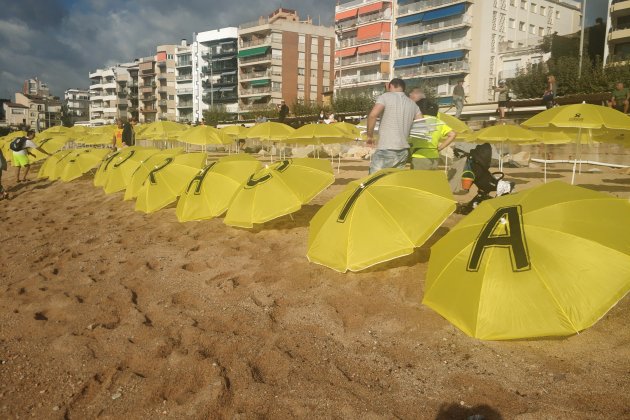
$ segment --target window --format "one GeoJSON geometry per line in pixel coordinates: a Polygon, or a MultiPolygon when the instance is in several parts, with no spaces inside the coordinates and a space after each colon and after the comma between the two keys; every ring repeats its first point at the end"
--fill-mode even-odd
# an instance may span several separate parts
{"type": "Polygon", "coordinates": [[[298,60],[303,60],[301,61],[305,60],[305,53],[303,52],[299,52],[298,55],[298,60]]]}
{"type": "Polygon", "coordinates": [[[536,26],[531,24],[529,26],[529,32],[530,34],[534,34],[535,36],[536,32],[536,26]]]}
{"type": "Polygon", "coordinates": [[[300,76],[304,76],[305,74],[305,68],[301,68],[297,67],[299,68],[296,70],[298,70],[297,74],[300,76]]]}
{"type": "Polygon", "coordinates": [[[168,95],[168,100],[173,100],[175,99],[174,95],[168,95]]]}
{"type": "Polygon", "coordinates": [[[317,37],[312,37],[311,40],[311,46],[313,47],[317,47],[319,43],[319,41],[317,37]]]}
{"type": "Polygon", "coordinates": [[[297,42],[301,45],[304,45],[305,43],[305,36],[304,34],[300,34],[299,37],[299,41],[297,42]]]}
{"type": "Polygon", "coordinates": [[[272,49],[272,59],[282,59],[282,50],[280,49],[272,49]]]}
{"type": "Polygon", "coordinates": [[[539,27],[538,30],[538,35],[542,37],[543,35],[544,37],[544,29],[543,27],[539,27]]]}
{"type": "Polygon", "coordinates": [[[546,11],[546,7],[542,5],[541,5],[539,9],[540,15],[545,16],[546,11]]]}
{"type": "Polygon", "coordinates": [[[271,41],[273,42],[277,42],[281,43],[282,41],[282,33],[274,32],[271,36],[271,41]]]}
{"type": "Polygon", "coordinates": [[[560,12],[558,11],[556,11],[555,15],[555,19],[558,20],[560,19],[560,12]]]}
{"type": "Polygon", "coordinates": [[[317,62],[317,54],[313,53],[311,55],[311,62],[317,62]]]}
{"type": "Polygon", "coordinates": [[[519,31],[525,31],[525,22],[520,21],[519,24],[519,31]]]}
{"type": "Polygon", "coordinates": [[[330,55],[324,55],[323,59],[323,63],[327,64],[330,63],[330,55]]]}
{"type": "Polygon", "coordinates": [[[530,3],[530,12],[535,13],[537,13],[537,7],[536,3],[530,3]]]}
{"type": "Polygon", "coordinates": [[[510,0],[510,6],[516,6],[516,0],[510,0]]]}
{"type": "Polygon", "coordinates": [[[516,20],[511,18],[509,20],[509,26],[511,29],[515,29],[516,27],[516,20]]]}
{"type": "Polygon", "coordinates": [[[526,10],[527,10],[527,4],[526,0],[521,0],[521,4],[520,5],[521,9],[526,10]]]}
{"type": "Polygon", "coordinates": [[[167,59],[171,60],[175,59],[174,58],[173,54],[167,54],[167,59]]]}
{"type": "Polygon", "coordinates": [[[317,53],[318,51],[318,45],[319,44],[315,43],[313,44],[312,44],[311,48],[311,52],[313,53],[317,53]]]}

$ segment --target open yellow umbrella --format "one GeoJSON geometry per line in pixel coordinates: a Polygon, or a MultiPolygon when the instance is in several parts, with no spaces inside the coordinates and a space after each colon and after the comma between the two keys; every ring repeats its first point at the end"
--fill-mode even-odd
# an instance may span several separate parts
{"type": "Polygon", "coordinates": [[[570,335],[592,326],[630,289],[630,201],[556,181],[517,193],[484,201],[432,247],[425,287],[423,303],[431,307],[467,334],[474,337],[491,340],[570,335]]]}
{"type": "Polygon", "coordinates": [[[439,112],[437,117],[452,129],[457,132],[458,136],[465,133],[471,133],[473,130],[469,127],[462,121],[456,117],[451,115],[439,112]]]}
{"type": "Polygon", "coordinates": [[[126,189],[131,181],[133,175],[139,166],[148,158],[160,152],[160,150],[155,148],[146,148],[142,147],[132,148],[132,147],[122,148],[122,153],[111,162],[103,188],[106,194],[110,194],[116,192],[121,191],[126,189]]]}
{"type": "Polygon", "coordinates": [[[251,156],[244,154],[236,154],[236,155],[221,157],[218,161],[210,163],[190,181],[185,191],[180,197],[177,205],[176,214],[180,222],[213,218],[219,216],[225,212],[236,192],[249,177],[261,168],[260,162],[251,156]]]}
{"type": "MultiPolygon", "coordinates": [[[[38,178],[48,178],[52,180],[58,179],[57,166],[59,162],[67,158],[77,150],[71,149],[69,150],[62,150],[57,152],[53,154],[44,161],[40,168],[38,172],[38,178]]],[[[59,165],[59,171],[63,166],[64,165],[59,165]]]]}
{"type": "Polygon", "coordinates": [[[348,185],[346,189],[323,206],[310,222],[307,258],[311,261],[321,264],[341,272],[362,270],[375,264],[393,259],[411,253],[425,242],[457,207],[444,173],[440,171],[428,171],[385,169],[348,185]]]}
{"type": "Polygon", "coordinates": [[[308,158],[295,158],[279,161],[260,170],[250,177],[236,194],[227,211],[224,221],[227,225],[249,228],[253,227],[255,223],[262,223],[295,212],[335,181],[330,161],[308,158]]]}
{"type": "Polygon", "coordinates": [[[136,198],[140,189],[151,171],[163,163],[166,158],[175,156],[181,154],[184,150],[181,148],[172,148],[174,149],[161,150],[161,151],[150,156],[143,160],[133,173],[130,181],[129,181],[125,191],[124,200],[130,200],[136,198]]]}
{"type": "Polygon", "coordinates": [[[503,147],[504,143],[512,143],[516,144],[531,143],[538,141],[537,135],[532,131],[516,125],[501,124],[484,128],[474,133],[469,137],[469,141],[473,141],[479,143],[498,143],[500,148],[499,153],[499,171],[501,171],[503,167],[503,147]]]}
{"type": "Polygon", "coordinates": [[[35,138],[35,141],[41,149],[51,154],[56,152],[62,149],[71,139],[65,134],[63,135],[57,135],[53,137],[42,138],[42,139],[35,138]]]}
{"type": "Polygon", "coordinates": [[[549,109],[540,113],[520,124],[524,127],[533,129],[544,128],[556,128],[556,129],[577,131],[576,140],[576,150],[571,183],[573,184],[575,180],[575,174],[578,160],[581,153],[581,143],[586,140],[587,142],[592,140],[592,135],[602,130],[621,130],[626,131],[630,130],[630,117],[617,110],[607,107],[583,103],[562,106],[549,109]]]}
{"type": "Polygon", "coordinates": [[[296,130],[286,124],[274,122],[265,122],[249,128],[245,134],[246,138],[253,139],[257,139],[271,141],[278,141],[283,140],[290,136],[294,131],[296,130]]]}
{"type": "Polygon", "coordinates": [[[135,210],[150,213],[154,212],[176,201],[180,194],[183,192],[190,181],[204,167],[206,159],[206,153],[186,153],[166,158],[150,171],[144,183],[138,192],[135,210]]]}
{"type": "Polygon", "coordinates": [[[361,134],[360,130],[356,125],[345,122],[337,122],[330,124],[330,125],[343,131],[347,133],[351,139],[355,140],[361,138],[361,134]]]}
{"type": "Polygon", "coordinates": [[[307,124],[293,131],[284,141],[288,143],[311,144],[327,144],[342,143],[354,140],[354,137],[347,132],[334,126],[331,124],[307,124]]]}
{"type": "Polygon", "coordinates": [[[57,163],[57,167],[61,166],[58,173],[59,179],[65,182],[73,180],[80,177],[85,173],[98,166],[103,159],[110,151],[106,149],[86,148],[74,150],[66,159],[61,160],[57,163]]]}
{"type": "Polygon", "coordinates": [[[221,145],[233,143],[233,139],[228,136],[223,134],[220,130],[210,126],[199,125],[199,126],[194,127],[180,133],[178,139],[180,141],[188,144],[201,145],[208,145],[212,144],[221,145]]]}
{"type": "Polygon", "coordinates": [[[63,134],[70,132],[70,128],[59,125],[55,126],[53,126],[39,133],[40,136],[48,137],[52,137],[56,135],[63,134]]]}
{"type": "Polygon", "coordinates": [[[219,129],[223,134],[228,136],[234,139],[234,140],[244,138],[246,138],[246,134],[248,130],[248,128],[241,125],[229,125],[231,126],[226,126],[219,129]]]}
{"type": "Polygon", "coordinates": [[[140,139],[153,140],[176,140],[182,133],[188,129],[187,125],[182,124],[170,121],[158,121],[148,124],[140,133],[136,133],[136,137],[140,139]]]}

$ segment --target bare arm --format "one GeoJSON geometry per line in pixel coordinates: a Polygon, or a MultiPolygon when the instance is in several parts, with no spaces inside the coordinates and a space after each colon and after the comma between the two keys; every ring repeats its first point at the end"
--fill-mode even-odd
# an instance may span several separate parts
{"type": "Polygon", "coordinates": [[[453,142],[456,137],[457,133],[453,130],[447,134],[446,139],[446,140],[438,145],[438,151],[440,151],[447,147],[453,142]]]}
{"type": "Polygon", "coordinates": [[[376,103],[368,115],[367,122],[367,140],[368,144],[373,143],[374,133],[374,129],[378,118],[384,110],[384,104],[376,103]]]}

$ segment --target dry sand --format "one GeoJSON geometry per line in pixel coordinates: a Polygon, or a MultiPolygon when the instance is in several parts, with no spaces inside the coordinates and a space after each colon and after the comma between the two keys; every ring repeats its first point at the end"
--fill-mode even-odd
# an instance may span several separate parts
{"type": "MultiPolygon", "coordinates": [[[[0,202],[1,237],[0,276],[0,418],[80,419],[89,418],[348,418],[463,419],[478,413],[486,419],[630,419],[630,298],[626,297],[592,328],[568,338],[497,342],[485,342],[469,338],[432,310],[420,304],[431,245],[463,216],[453,215],[425,246],[408,256],[356,273],[341,274],[310,262],[305,258],[309,218],[350,181],[366,174],[366,161],[343,161],[336,183],[291,218],[284,217],[251,231],[226,227],[221,219],[179,224],[173,206],[148,216],[134,211],[132,202],[123,202],[121,193],[108,195],[93,186],[90,175],[70,183],[39,180],[15,186],[13,169],[3,177],[14,198],[0,202]]],[[[601,173],[581,173],[578,184],[630,199],[630,178],[626,171],[601,168],[601,173]]],[[[522,190],[543,181],[539,169],[505,169],[522,190]]],[[[571,179],[568,164],[550,167],[550,179],[571,179]]]]}

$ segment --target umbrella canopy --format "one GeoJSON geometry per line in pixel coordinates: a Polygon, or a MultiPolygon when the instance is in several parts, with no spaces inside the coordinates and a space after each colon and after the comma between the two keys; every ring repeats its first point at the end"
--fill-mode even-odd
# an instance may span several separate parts
{"type": "Polygon", "coordinates": [[[228,144],[232,143],[233,139],[225,135],[220,131],[214,127],[200,125],[184,131],[179,134],[178,140],[185,143],[197,145],[224,144],[228,144]]]}
{"type": "Polygon", "coordinates": [[[246,134],[248,130],[248,128],[240,125],[230,125],[219,129],[223,134],[229,136],[234,139],[246,138],[246,134]]]}
{"type": "Polygon", "coordinates": [[[343,131],[347,133],[353,140],[356,139],[360,139],[361,137],[361,132],[359,128],[355,125],[345,122],[338,122],[330,124],[330,125],[343,131]]]}
{"type": "Polygon", "coordinates": [[[147,158],[160,152],[160,149],[150,148],[139,148],[128,150],[131,148],[124,148],[122,154],[118,156],[110,166],[109,174],[103,186],[105,193],[109,194],[120,191],[125,190],[131,181],[132,177],[136,170],[147,158]]]}
{"type": "Polygon", "coordinates": [[[452,129],[458,134],[471,133],[473,130],[468,127],[464,122],[460,120],[456,117],[446,114],[440,112],[437,117],[452,129]]]}
{"type": "Polygon", "coordinates": [[[57,168],[61,169],[63,165],[58,165],[59,162],[67,158],[77,150],[62,150],[53,154],[44,161],[40,168],[38,172],[38,178],[48,178],[52,180],[58,179],[57,168]]]}
{"type": "Polygon", "coordinates": [[[150,213],[154,212],[176,201],[179,196],[185,189],[191,179],[204,167],[206,159],[206,153],[186,153],[165,158],[162,162],[151,170],[148,175],[138,193],[135,210],[150,213]]]}
{"type": "Polygon", "coordinates": [[[425,287],[423,303],[431,307],[467,334],[476,338],[497,340],[533,337],[570,335],[591,326],[630,290],[630,203],[626,200],[556,181],[515,194],[484,201],[432,247],[425,287]]]}
{"type": "Polygon", "coordinates": [[[52,154],[62,149],[71,139],[68,135],[55,135],[57,136],[40,139],[42,140],[36,138],[35,140],[39,147],[48,153],[52,154]]]}
{"type": "Polygon", "coordinates": [[[354,140],[354,137],[347,132],[336,127],[331,124],[307,124],[293,131],[285,141],[288,143],[315,144],[327,144],[342,143],[354,140]]]}
{"type": "Polygon", "coordinates": [[[324,265],[341,272],[362,270],[375,264],[393,259],[413,252],[415,247],[421,246],[457,207],[444,173],[440,171],[428,171],[385,169],[348,185],[346,189],[323,206],[310,222],[308,248],[307,256],[310,261],[324,265]]]}
{"type": "Polygon", "coordinates": [[[249,139],[256,139],[272,141],[278,141],[283,140],[290,136],[294,131],[296,130],[286,124],[274,122],[265,122],[249,128],[245,134],[245,137],[249,139]]]}
{"type": "Polygon", "coordinates": [[[60,160],[57,164],[57,168],[59,179],[65,182],[73,180],[82,176],[83,174],[99,165],[103,159],[109,152],[107,149],[84,148],[82,149],[75,150],[65,159],[60,160]]]}
{"type": "Polygon", "coordinates": [[[506,142],[519,144],[520,143],[529,143],[538,141],[538,138],[536,134],[530,130],[514,125],[502,124],[484,128],[476,132],[472,137],[473,141],[481,143],[501,143],[506,142]]]}
{"type": "Polygon", "coordinates": [[[330,161],[308,158],[296,158],[279,161],[262,169],[251,176],[236,194],[227,211],[224,221],[227,225],[249,228],[253,227],[255,223],[263,223],[281,216],[292,213],[300,209],[302,205],[308,202],[335,181],[330,161]]]}
{"type": "Polygon", "coordinates": [[[162,150],[144,159],[137,167],[127,185],[124,197],[124,200],[130,200],[136,198],[140,189],[151,171],[159,166],[166,158],[175,156],[181,154],[184,150],[181,148],[172,148],[174,149],[162,150]]]}
{"type": "Polygon", "coordinates": [[[190,181],[185,191],[178,200],[176,214],[180,222],[213,218],[219,216],[225,212],[236,192],[249,177],[261,168],[260,162],[251,156],[243,154],[237,154],[230,156],[226,156],[208,165],[190,181]]]}
{"type": "Polygon", "coordinates": [[[188,129],[189,126],[170,121],[157,121],[149,124],[144,128],[142,129],[141,133],[136,133],[136,137],[140,139],[153,140],[176,140],[182,133],[188,129]]]}
{"type": "Polygon", "coordinates": [[[46,137],[52,137],[56,135],[63,134],[70,132],[70,128],[59,125],[55,126],[53,126],[39,133],[39,135],[46,137]]]}

